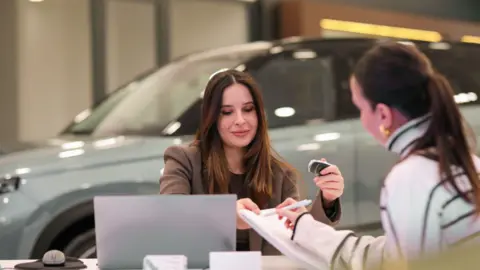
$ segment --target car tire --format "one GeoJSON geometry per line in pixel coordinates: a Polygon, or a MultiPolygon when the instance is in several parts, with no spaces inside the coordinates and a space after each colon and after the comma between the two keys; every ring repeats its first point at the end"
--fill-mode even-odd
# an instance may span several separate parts
{"type": "Polygon", "coordinates": [[[63,251],[65,255],[69,257],[80,258],[96,258],[95,230],[91,228],[91,230],[85,232],[73,238],[65,247],[63,251]]]}

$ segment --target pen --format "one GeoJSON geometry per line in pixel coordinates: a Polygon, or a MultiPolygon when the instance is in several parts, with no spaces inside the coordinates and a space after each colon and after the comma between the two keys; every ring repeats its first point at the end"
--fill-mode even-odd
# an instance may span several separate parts
{"type": "MultiPolygon", "coordinates": [[[[295,209],[301,207],[305,207],[311,204],[312,202],[311,200],[307,199],[306,199],[285,207],[284,207],[280,209],[286,210],[290,210],[295,209]]],[[[261,216],[270,216],[276,214],[276,209],[274,208],[269,208],[271,209],[262,210],[261,212],[261,216]]]]}

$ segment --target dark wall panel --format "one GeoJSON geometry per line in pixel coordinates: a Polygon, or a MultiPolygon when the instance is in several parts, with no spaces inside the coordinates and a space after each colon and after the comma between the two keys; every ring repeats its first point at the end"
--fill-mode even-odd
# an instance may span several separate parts
{"type": "MultiPolygon", "coordinates": [[[[480,22],[480,0],[311,0],[314,1],[329,2],[334,3],[347,4],[394,11],[409,13],[453,20],[480,22]]],[[[259,0],[261,4],[261,9],[262,19],[261,30],[263,39],[274,39],[277,37],[276,28],[276,20],[275,16],[277,3],[284,0],[259,0]]]]}
{"type": "Polygon", "coordinates": [[[469,21],[480,21],[480,0],[420,0],[422,1],[414,0],[401,0],[403,1],[395,0],[320,0],[326,2],[341,3],[359,5],[375,8],[392,10],[430,16],[456,20],[469,21]]]}

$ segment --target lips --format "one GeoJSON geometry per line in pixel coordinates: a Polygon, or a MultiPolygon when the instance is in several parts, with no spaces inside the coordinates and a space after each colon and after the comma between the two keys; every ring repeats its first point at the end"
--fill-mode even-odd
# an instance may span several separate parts
{"type": "Polygon", "coordinates": [[[238,131],[232,132],[232,134],[238,137],[242,137],[248,134],[249,132],[249,130],[245,130],[243,131],[238,131]]]}

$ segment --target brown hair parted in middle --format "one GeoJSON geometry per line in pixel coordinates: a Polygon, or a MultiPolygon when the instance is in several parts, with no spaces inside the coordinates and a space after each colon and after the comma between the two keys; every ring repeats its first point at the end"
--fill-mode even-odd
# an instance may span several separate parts
{"type": "Polygon", "coordinates": [[[213,75],[207,85],[203,97],[200,126],[195,139],[194,144],[200,148],[203,166],[203,180],[206,184],[207,194],[224,194],[228,192],[230,173],[221,138],[217,128],[217,124],[221,111],[223,94],[225,89],[234,84],[241,84],[247,87],[252,96],[258,120],[258,125],[255,136],[252,141],[247,147],[244,162],[246,176],[252,195],[252,200],[259,205],[265,204],[272,195],[272,187],[273,175],[276,169],[286,169],[296,174],[294,169],[287,163],[282,161],[271,147],[263,99],[259,86],[251,76],[247,73],[229,69],[220,71],[213,75]]]}

